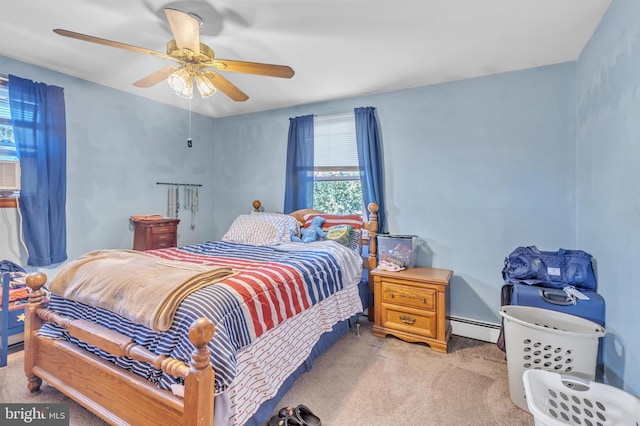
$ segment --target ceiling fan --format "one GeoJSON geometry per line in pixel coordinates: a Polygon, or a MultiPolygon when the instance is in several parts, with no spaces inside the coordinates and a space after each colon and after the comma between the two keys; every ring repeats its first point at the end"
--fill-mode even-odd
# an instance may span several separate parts
{"type": "Polygon", "coordinates": [[[253,74],[283,78],[291,78],[295,73],[289,66],[240,61],[215,58],[214,51],[207,45],[200,43],[200,36],[199,32],[200,22],[196,17],[176,9],[166,8],[165,12],[174,38],[167,43],[167,52],[165,53],[62,29],[53,29],[55,33],[63,36],[151,55],[172,60],[179,64],[175,66],[167,66],[133,83],[134,86],[144,88],[151,87],[165,79],[178,96],[190,99],[193,95],[193,89],[194,83],[203,98],[209,97],[218,89],[235,101],[246,101],[249,97],[235,85],[221,75],[217,71],[224,71],[253,74]]]}

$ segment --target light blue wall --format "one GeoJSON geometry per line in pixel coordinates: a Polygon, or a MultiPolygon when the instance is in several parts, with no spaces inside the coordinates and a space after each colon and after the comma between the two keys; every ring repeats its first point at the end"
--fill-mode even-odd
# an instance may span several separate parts
{"type": "MultiPolygon", "coordinates": [[[[289,116],[343,112],[358,106],[375,105],[381,127],[384,155],[390,233],[415,234],[421,238],[418,264],[455,270],[451,286],[451,315],[498,323],[500,276],[504,256],[519,244],[536,244],[542,248],[573,247],[575,237],[574,166],[574,92],[575,64],[571,63],[365,97],[215,120],[197,116],[194,122],[195,148],[185,148],[186,112],[84,81],[5,59],[0,64],[4,72],[64,87],[67,107],[68,153],[68,235],[70,259],[95,248],[129,248],[133,237],[127,221],[130,214],[166,211],[166,192],[154,183],[163,181],[204,183],[196,232],[181,224],[179,239],[180,245],[221,237],[237,214],[249,211],[253,200],[260,199],[268,210],[281,210],[283,204],[284,169],[289,116]]],[[[9,254],[1,257],[13,259],[20,250],[14,217],[5,228],[12,233],[9,254]]],[[[3,216],[16,211],[3,209],[3,216]]]]}
{"type": "MultiPolygon", "coordinates": [[[[180,244],[200,242],[204,236],[213,234],[213,199],[204,192],[213,190],[215,173],[212,167],[214,123],[210,118],[194,114],[192,120],[193,148],[187,148],[186,141],[188,134],[188,113],[182,110],[65,75],[6,58],[0,57],[0,72],[10,74],[64,88],[67,124],[67,165],[68,169],[67,206],[68,258],[72,259],[88,251],[101,248],[132,248],[133,233],[129,226],[129,218],[132,214],[163,213],[167,212],[166,187],[157,186],[156,182],[202,183],[203,187],[196,229],[190,230],[191,215],[181,215],[178,239],[180,244]]],[[[15,209],[0,209],[0,258],[26,265],[26,256],[18,238],[19,220],[15,209]]],[[[54,268],[44,268],[45,273],[54,268]]]]}
{"type": "Polygon", "coordinates": [[[596,32],[578,60],[577,71],[577,196],[577,242],[597,258],[597,270],[600,292],[607,302],[605,349],[606,378],[611,383],[640,396],[640,333],[638,329],[640,322],[640,272],[637,268],[640,262],[640,3],[636,0],[614,0],[596,32]]]}
{"type": "Polygon", "coordinates": [[[386,198],[390,233],[418,235],[422,240],[418,256],[419,265],[452,269],[455,273],[451,283],[451,315],[499,324],[501,273],[505,256],[516,246],[535,244],[543,249],[572,248],[575,244],[575,118],[575,62],[557,65],[383,94],[216,120],[216,134],[221,138],[216,147],[216,180],[230,185],[215,185],[215,199],[229,207],[216,215],[216,229],[221,236],[240,209],[244,211],[254,198],[260,198],[268,210],[282,210],[284,195],[284,171],[289,117],[307,114],[326,114],[344,112],[360,106],[375,105],[382,134],[386,180],[386,198]]]}

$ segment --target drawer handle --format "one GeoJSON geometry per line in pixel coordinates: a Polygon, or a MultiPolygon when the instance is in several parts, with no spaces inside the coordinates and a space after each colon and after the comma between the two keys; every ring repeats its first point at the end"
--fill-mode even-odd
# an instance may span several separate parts
{"type": "MultiPolygon", "coordinates": [[[[426,304],[426,299],[423,297],[419,297],[408,294],[403,293],[399,293],[399,297],[409,299],[420,300],[421,303],[426,304]]],[[[395,296],[395,294],[393,293],[389,293],[390,298],[394,298],[395,296]]]]}
{"type": "Polygon", "coordinates": [[[415,323],[416,319],[410,316],[405,315],[401,315],[399,318],[403,323],[411,325],[415,323]]]}

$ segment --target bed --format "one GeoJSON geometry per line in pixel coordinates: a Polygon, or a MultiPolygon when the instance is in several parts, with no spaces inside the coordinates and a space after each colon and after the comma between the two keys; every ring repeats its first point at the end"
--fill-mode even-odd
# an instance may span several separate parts
{"type": "MultiPolygon", "coordinates": [[[[307,227],[313,217],[322,213],[309,208],[287,215],[285,231],[273,235],[259,228],[259,238],[277,238],[279,242],[262,245],[245,239],[255,237],[254,229],[236,224],[281,221],[285,215],[260,212],[261,202],[254,201],[254,213],[238,216],[221,241],[143,252],[146,256],[180,269],[182,265],[230,266],[234,273],[220,278],[215,284],[202,285],[181,299],[168,322],[165,313],[138,321],[129,311],[112,310],[92,304],[77,282],[95,281],[104,287],[93,287],[91,294],[103,294],[119,276],[107,277],[87,269],[82,279],[64,279],[73,266],[89,264],[87,254],[64,265],[46,286],[47,278],[43,273],[29,274],[27,284],[31,290],[25,326],[25,371],[29,393],[38,393],[43,380],[111,424],[262,425],[269,418],[279,400],[292,386],[298,376],[311,368],[313,360],[348,331],[371,301],[368,272],[376,267],[377,204],[368,205],[369,217],[325,215],[327,225],[339,239],[308,244],[289,242],[289,233],[300,232],[288,224],[307,227]],[[345,226],[351,233],[347,242],[343,234],[345,226]],[[350,259],[358,259],[356,272],[350,259]],[[52,289],[49,299],[45,301],[45,293],[52,289]],[[157,318],[167,323],[158,326],[157,318]],[[224,303],[217,298],[221,292],[224,303]]],[[[140,286],[150,296],[135,299],[153,299],[153,280],[140,286]]],[[[106,263],[108,270],[126,269],[118,263],[106,263]]],[[[121,296],[113,298],[119,308],[121,296]]]]}

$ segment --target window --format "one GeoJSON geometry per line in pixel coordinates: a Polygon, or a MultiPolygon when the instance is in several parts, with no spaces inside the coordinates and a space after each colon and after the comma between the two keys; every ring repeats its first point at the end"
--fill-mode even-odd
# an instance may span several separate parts
{"type": "Polygon", "coordinates": [[[11,117],[10,110],[8,89],[6,80],[0,78],[0,157],[11,157],[16,158],[17,156],[16,147],[13,134],[13,128],[11,122],[11,117]]]}
{"type": "Polygon", "coordinates": [[[355,125],[355,118],[353,113],[314,117],[314,184],[313,207],[324,212],[336,214],[359,214],[363,212],[363,198],[359,172],[355,125]]]}
{"type": "MultiPolygon", "coordinates": [[[[9,161],[17,161],[17,154],[13,131],[13,127],[11,123],[11,118],[9,100],[7,80],[0,76],[0,160],[9,161]]],[[[15,197],[19,194],[11,192],[3,192],[0,202],[0,207],[15,207],[15,197]]]]}

